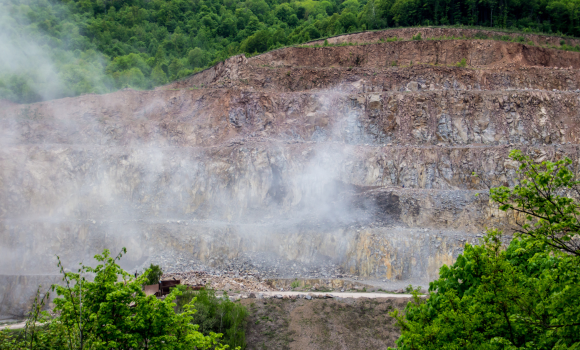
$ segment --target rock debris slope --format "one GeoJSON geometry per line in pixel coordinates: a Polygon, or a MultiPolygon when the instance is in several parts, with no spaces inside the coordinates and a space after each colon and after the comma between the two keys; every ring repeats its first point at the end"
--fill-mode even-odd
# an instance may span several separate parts
{"type": "Polygon", "coordinates": [[[356,34],[329,39],[330,44],[346,40],[366,45],[286,48],[249,58],[239,55],[185,80],[151,91],[125,90],[106,95],[88,95],[27,105],[2,104],[0,111],[0,226],[2,274],[55,273],[53,254],[58,254],[68,263],[92,256],[104,247],[116,250],[125,245],[130,250],[124,262],[129,269],[157,260],[170,272],[186,271],[191,268],[226,271],[235,265],[264,277],[325,277],[350,276],[385,282],[424,284],[436,277],[440,265],[451,263],[467,242],[476,242],[486,227],[509,223],[488,203],[484,185],[513,185],[515,167],[506,157],[512,148],[524,149],[538,160],[568,156],[577,161],[580,54],[542,47],[556,39],[526,35],[526,41],[536,45],[473,38],[483,38],[482,31],[411,29],[356,34]],[[420,30],[425,41],[388,41],[395,36],[404,39],[420,30]],[[456,36],[462,40],[435,40],[456,36]],[[465,58],[466,67],[455,65],[465,58]]]}

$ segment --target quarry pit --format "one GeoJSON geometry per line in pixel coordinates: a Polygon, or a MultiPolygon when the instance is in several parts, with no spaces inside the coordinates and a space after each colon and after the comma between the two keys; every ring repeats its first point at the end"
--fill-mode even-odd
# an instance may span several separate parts
{"type": "Polygon", "coordinates": [[[526,34],[523,42],[491,40],[506,33],[460,29],[411,28],[345,35],[296,47],[285,48],[249,58],[237,56],[183,80],[149,91],[124,90],[105,95],[86,95],[25,105],[0,101],[0,319],[23,316],[39,284],[46,286],[59,281],[55,253],[71,268],[107,248],[115,252],[126,246],[128,253],[121,263],[129,270],[141,270],[151,263],[160,264],[166,273],[201,272],[276,281],[280,285],[295,279],[341,280],[395,290],[410,284],[425,287],[437,277],[440,266],[452,263],[467,243],[476,244],[487,228],[496,227],[508,231],[513,220],[489,203],[488,186],[513,185],[516,165],[506,158],[511,149],[522,149],[538,160],[571,157],[577,172],[579,153],[580,53],[554,49],[561,38],[526,34]],[[420,31],[423,40],[409,40],[420,31]]]}

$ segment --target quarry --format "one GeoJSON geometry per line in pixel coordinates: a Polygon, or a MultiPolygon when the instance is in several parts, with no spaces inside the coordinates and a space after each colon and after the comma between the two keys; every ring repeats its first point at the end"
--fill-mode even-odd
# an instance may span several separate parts
{"type": "MultiPolygon", "coordinates": [[[[165,272],[176,276],[198,270],[206,275],[269,281],[270,290],[288,289],[289,282],[354,289],[358,286],[396,291],[410,285],[426,288],[444,264],[452,264],[466,243],[477,244],[487,228],[497,227],[509,233],[514,220],[489,203],[489,186],[512,186],[517,165],[506,157],[512,149],[520,149],[538,160],[571,158],[578,167],[580,80],[580,53],[556,49],[562,38],[528,34],[508,34],[476,29],[407,28],[344,35],[249,57],[238,55],[188,78],[148,91],[123,90],[105,95],[93,94],[23,105],[0,101],[0,318],[11,319],[24,315],[38,286],[60,282],[55,254],[72,268],[106,248],[115,252],[126,246],[128,253],[121,263],[128,271],[142,270],[151,263],[160,264],[165,272]],[[522,41],[493,40],[501,35],[522,41]]],[[[568,45],[579,45],[578,39],[566,39],[568,45]]],[[[299,303],[285,310],[305,307],[299,303]]]]}

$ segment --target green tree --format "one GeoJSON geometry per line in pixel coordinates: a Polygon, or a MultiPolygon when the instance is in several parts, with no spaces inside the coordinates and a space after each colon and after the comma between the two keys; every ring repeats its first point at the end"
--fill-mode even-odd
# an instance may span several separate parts
{"type": "Polygon", "coordinates": [[[270,9],[267,3],[263,0],[246,0],[245,4],[256,16],[264,18],[264,17],[270,10],[270,9]]]}
{"type": "Polygon", "coordinates": [[[579,183],[570,168],[572,161],[566,158],[555,162],[547,161],[538,164],[517,150],[509,155],[520,164],[517,185],[512,188],[502,187],[490,189],[491,199],[500,204],[500,209],[512,213],[519,227],[507,249],[503,248],[506,238],[499,231],[491,230],[479,246],[466,245],[465,250],[451,267],[441,267],[439,279],[431,283],[427,301],[416,294],[403,315],[397,312],[392,313],[403,332],[397,343],[398,349],[576,349],[580,347],[580,257],[579,242],[580,224],[577,219],[579,213],[577,200],[579,183]]]}
{"type": "Polygon", "coordinates": [[[149,285],[158,284],[163,274],[161,267],[158,265],[150,264],[150,266],[146,272],[146,285],[149,285]]]}
{"type": "Polygon", "coordinates": [[[194,305],[196,310],[192,322],[201,326],[198,330],[204,334],[216,333],[223,334],[222,343],[228,345],[232,348],[240,347],[245,348],[245,323],[247,315],[247,310],[241,305],[230,300],[225,293],[221,299],[217,297],[214,290],[204,288],[199,291],[186,290],[185,286],[179,286],[184,293],[177,299],[177,310],[181,311],[184,306],[189,304],[194,300],[194,305]]]}
{"type": "Polygon", "coordinates": [[[275,12],[276,17],[283,22],[288,22],[291,16],[295,13],[291,6],[290,5],[286,3],[282,3],[276,7],[275,12]]]}
{"type": "Polygon", "coordinates": [[[47,323],[43,332],[38,332],[35,337],[24,336],[25,342],[7,332],[0,333],[0,348],[9,349],[104,349],[227,349],[219,343],[220,335],[210,332],[207,336],[198,331],[199,326],[192,323],[195,312],[193,306],[194,300],[181,306],[181,312],[176,314],[174,301],[182,292],[175,288],[163,301],[153,296],[146,296],[140,287],[146,283],[148,272],[136,279],[121,269],[117,262],[126,251],[123,247],[122,252],[115,257],[110,256],[108,249],[95,257],[98,263],[96,267],[92,267],[81,265],[76,273],[65,272],[59,259],[59,266],[63,275],[64,286],[55,286],[58,297],[54,299],[56,318],[50,319],[47,315],[41,320],[47,323]],[[94,276],[93,282],[86,279],[89,274],[94,276]]]}
{"type": "Polygon", "coordinates": [[[268,49],[268,41],[270,37],[270,34],[268,30],[262,30],[257,32],[253,35],[247,38],[241,45],[241,50],[246,53],[250,54],[263,52],[268,49]]]}
{"type": "Polygon", "coordinates": [[[154,84],[157,85],[161,85],[167,83],[167,76],[163,69],[162,70],[161,65],[157,65],[153,70],[151,74],[151,78],[154,84]]]}
{"type": "Polygon", "coordinates": [[[360,6],[360,4],[358,0],[346,0],[339,6],[340,10],[345,10],[349,11],[353,13],[358,13],[360,6]]]}
{"type": "Polygon", "coordinates": [[[347,29],[351,27],[357,27],[358,23],[357,22],[356,16],[351,12],[344,12],[340,17],[339,21],[343,27],[343,28],[347,29]]]}
{"type": "Polygon", "coordinates": [[[419,8],[417,0],[397,0],[393,5],[391,9],[392,16],[394,21],[397,25],[406,26],[413,25],[411,24],[416,23],[417,17],[417,12],[419,8]]]}
{"type": "Polygon", "coordinates": [[[188,62],[193,68],[200,67],[204,67],[208,62],[208,56],[206,52],[198,47],[196,47],[188,52],[188,54],[187,58],[188,62]]]}

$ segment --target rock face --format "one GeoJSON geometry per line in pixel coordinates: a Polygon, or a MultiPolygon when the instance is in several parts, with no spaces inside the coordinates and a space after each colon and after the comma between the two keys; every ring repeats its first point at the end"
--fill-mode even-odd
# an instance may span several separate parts
{"type": "Polygon", "coordinates": [[[15,320],[22,319],[26,314],[38,293],[39,299],[43,298],[47,292],[53,293],[49,290],[51,285],[61,282],[62,276],[54,275],[0,275],[0,321],[9,320],[15,320]]]}
{"type": "MultiPolygon", "coordinates": [[[[0,273],[13,274],[56,273],[54,253],[70,265],[108,248],[115,251],[126,245],[130,254],[123,260],[126,268],[138,267],[161,256],[166,272],[187,266],[173,255],[218,270],[238,259],[244,259],[244,266],[267,277],[336,277],[337,272],[368,279],[424,284],[436,277],[440,265],[452,263],[467,242],[475,243],[487,226],[509,229],[510,219],[489,205],[485,185],[512,185],[516,167],[505,157],[514,148],[523,149],[539,160],[570,156],[577,165],[580,130],[578,120],[580,54],[515,43],[486,40],[433,40],[381,42],[358,46],[286,48],[254,57],[237,56],[190,78],[152,91],[125,90],[106,95],[88,95],[28,105],[3,104],[0,113],[0,273]],[[310,276],[317,266],[328,266],[328,276],[310,276]],[[454,66],[466,57],[467,67],[454,66]]],[[[394,34],[389,31],[348,35],[350,42],[370,42],[394,34]]],[[[544,37],[527,36],[525,40],[541,43],[544,37]]],[[[422,35],[461,36],[427,31],[422,35]]]]}

